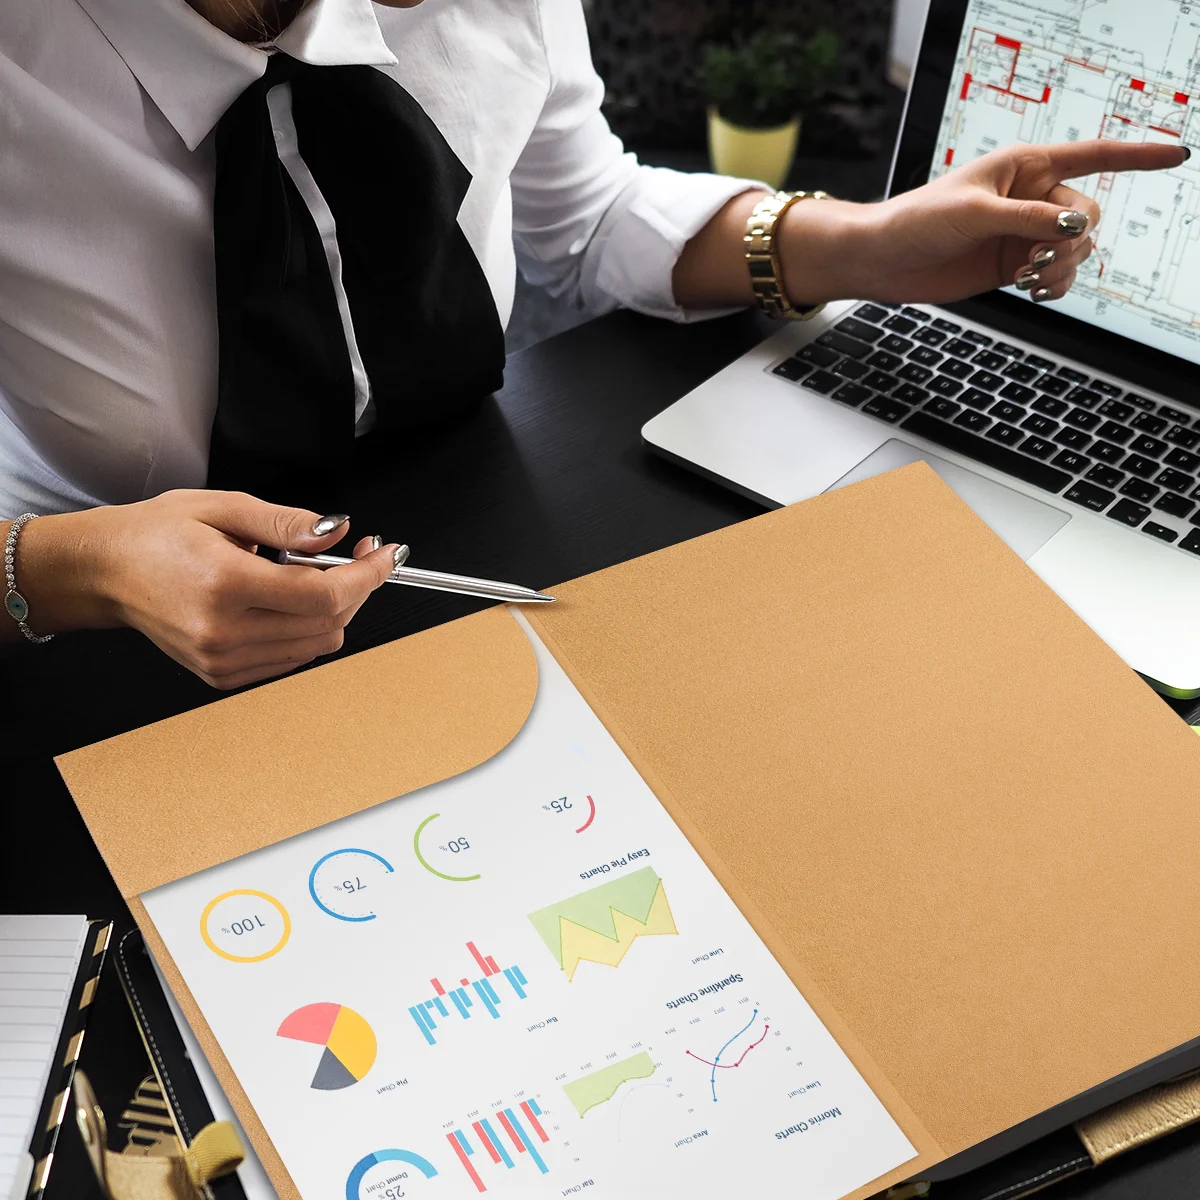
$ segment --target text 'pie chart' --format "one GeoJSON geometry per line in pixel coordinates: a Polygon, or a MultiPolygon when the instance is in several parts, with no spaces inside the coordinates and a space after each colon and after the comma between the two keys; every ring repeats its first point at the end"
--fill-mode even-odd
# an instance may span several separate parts
{"type": "Polygon", "coordinates": [[[334,1003],[314,1003],[295,1010],[280,1025],[277,1036],[324,1047],[310,1086],[318,1090],[338,1090],[350,1086],[364,1078],[376,1059],[377,1043],[372,1027],[360,1014],[345,1006],[334,1003]]]}

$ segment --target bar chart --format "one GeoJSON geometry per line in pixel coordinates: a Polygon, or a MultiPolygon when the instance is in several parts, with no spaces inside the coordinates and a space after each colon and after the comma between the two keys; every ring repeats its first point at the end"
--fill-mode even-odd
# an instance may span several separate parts
{"type": "Polygon", "coordinates": [[[488,1189],[475,1163],[484,1165],[483,1154],[494,1166],[503,1165],[506,1170],[515,1169],[524,1154],[544,1176],[550,1169],[537,1145],[550,1142],[550,1138],[540,1120],[544,1114],[536,1099],[530,1098],[516,1105],[495,1109],[490,1117],[482,1117],[469,1125],[475,1140],[460,1127],[445,1135],[464,1169],[479,1193],[488,1189]]]}
{"type": "Polygon", "coordinates": [[[499,968],[493,956],[481,954],[473,942],[466,942],[466,948],[482,973],[482,977],[472,980],[463,976],[457,985],[446,988],[436,976],[429,981],[435,993],[431,998],[410,1007],[409,1012],[430,1047],[437,1043],[438,1022],[448,1020],[452,1014],[448,1001],[462,1020],[471,1019],[474,1010],[486,1012],[493,1020],[501,1016],[502,997],[493,981],[506,980],[513,995],[518,1000],[526,1000],[527,980],[519,966],[499,968]]]}

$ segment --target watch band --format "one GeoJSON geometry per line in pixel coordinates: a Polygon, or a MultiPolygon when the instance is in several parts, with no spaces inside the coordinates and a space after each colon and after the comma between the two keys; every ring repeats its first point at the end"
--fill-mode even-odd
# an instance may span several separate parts
{"type": "Polygon", "coordinates": [[[782,269],[774,236],[774,231],[778,221],[793,204],[806,199],[828,199],[828,194],[822,191],[780,191],[762,199],[754,208],[748,220],[744,240],[746,248],[745,255],[757,305],[771,317],[804,320],[813,317],[825,307],[824,303],[800,310],[792,305],[782,286],[782,269]]]}
{"type": "Polygon", "coordinates": [[[12,522],[6,540],[4,554],[5,583],[6,589],[3,604],[4,609],[17,624],[26,639],[34,643],[45,643],[52,639],[53,634],[41,635],[35,634],[27,622],[29,611],[28,603],[24,597],[17,589],[15,570],[15,554],[18,536],[25,525],[35,518],[37,514],[27,512],[18,517],[12,522]]]}

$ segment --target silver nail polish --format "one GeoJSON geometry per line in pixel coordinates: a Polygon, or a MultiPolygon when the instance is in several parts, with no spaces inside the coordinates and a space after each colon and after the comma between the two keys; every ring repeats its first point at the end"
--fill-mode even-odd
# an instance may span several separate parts
{"type": "Polygon", "coordinates": [[[394,567],[400,567],[407,561],[410,553],[410,547],[406,544],[399,545],[394,553],[394,567]]]}
{"type": "Polygon", "coordinates": [[[1047,287],[1043,287],[1035,290],[1031,293],[1031,299],[1035,302],[1041,302],[1047,300],[1051,294],[1051,289],[1047,287]]]}
{"type": "Polygon", "coordinates": [[[1053,264],[1056,260],[1056,251],[1050,248],[1044,248],[1032,256],[1031,264],[1033,268],[1040,269],[1053,264]]]}
{"type": "Polygon", "coordinates": [[[1077,211],[1072,210],[1062,212],[1057,216],[1056,223],[1059,229],[1073,237],[1081,234],[1088,228],[1089,220],[1086,215],[1077,211]]]}
{"type": "Polygon", "coordinates": [[[1027,268],[1016,277],[1015,286],[1019,291],[1027,291],[1034,287],[1039,281],[1040,277],[1038,273],[1027,268]]]}
{"type": "Polygon", "coordinates": [[[350,520],[347,514],[331,514],[322,517],[315,521],[312,527],[312,535],[322,538],[350,520]]]}
{"type": "Polygon", "coordinates": [[[376,551],[382,548],[383,544],[383,538],[379,535],[373,535],[371,539],[372,547],[371,545],[372,551],[376,551]]]}

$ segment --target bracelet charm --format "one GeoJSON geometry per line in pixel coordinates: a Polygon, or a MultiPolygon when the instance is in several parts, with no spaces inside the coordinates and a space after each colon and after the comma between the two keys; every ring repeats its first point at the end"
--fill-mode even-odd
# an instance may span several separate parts
{"type": "Polygon", "coordinates": [[[45,643],[52,639],[53,634],[38,635],[28,626],[29,606],[27,601],[17,588],[15,569],[15,555],[18,536],[25,525],[37,516],[32,513],[25,513],[14,520],[10,527],[4,548],[5,593],[3,603],[4,609],[16,623],[27,640],[36,643],[45,643]]]}

